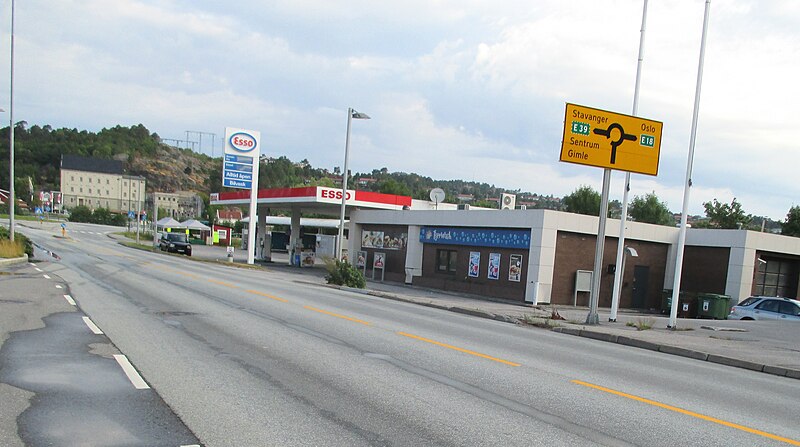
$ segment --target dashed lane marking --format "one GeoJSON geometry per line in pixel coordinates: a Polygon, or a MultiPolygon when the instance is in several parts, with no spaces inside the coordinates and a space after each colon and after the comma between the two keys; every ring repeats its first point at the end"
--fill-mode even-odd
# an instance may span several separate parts
{"type": "Polygon", "coordinates": [[[629,394],[590,383],[572,379],[572,383],[597,390],[643,403],[696,418],[753,434],[792,445],[800,446],[800,441],[794,440],[730,422],[680,408],[645,398],[629,394]]]}
{"type": "Polygon", "coordinates": [[[84,316],[82,318],[85,323],[93,333],[97,335],[100,335],[104,334],[102,330],[99,329],[92,321],[89,317],[84,316]]]}
{"type": "Polygon", "coordinates": [[[418,336],[403,332],[397,332],[397,334],[406,337],[429,343],[478,357],[517,367],[522,365],[517,363],[494,357],[474,351],[462,348],[418,336]]]}
{"type": "Polygon", "coordinates": [[[149,389],[149,386],[144,380],[133,366],[125,355],[118,354],[113,356],[123,370],[130,381],[136,389],[149,389]]]}
{"type": "Polygon", "coordinates": [[[369,326],[371,323],[358,319],[334,313],[320,309],[309,306],[302,306],[306,309],[314,311],[320,313],[338,318],[343,319],[354,322],[369,326]]]}
{"type": "Polygon", "coordinates": [[[274,300],[286,303],[289,301],[286,299],[282,298],[262,292],[255,290],[246,290],[245,292],[265,297],[274,300]]]}
{"type": "Polygon", "coordinates": [[[65,299],[70,305],[75,306],[76,306],[76,302],[74,300],[70,295],[66,294],[64,295],[63,295],[65,299]]]}

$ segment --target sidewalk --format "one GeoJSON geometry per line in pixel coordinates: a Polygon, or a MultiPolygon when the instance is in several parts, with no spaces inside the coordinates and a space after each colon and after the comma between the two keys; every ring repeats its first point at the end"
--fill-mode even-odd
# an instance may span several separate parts
{"type": "MultiPolygon", "coordinates": [[[[677,330],[667,329],[668,320],[665,316],[622,310],[618,314],[617,322],[608,322],[609,309],[599,309],[600,325],[584,325],[589,308],[546,304],[537,306],[452,293],[397,283],[367,281],[366,290],[327,285],[324,280],[325,270],[319,265],[312,268],[296,268],[288,265],[288,255],[275,253],[272,263],[255,263],[265,268],[301,276],[296,281],[319,286],[335,287],[382,298],[397,300],[510,323],[548,328],[556,332],[692,358],[791,378],[800,379],[800,323],[773,321],[749,321],[678,319],[677,330]],[[555,310],[564,320],[549,319],[555,310]]],[[[193,258],[209,260],[225,260],[224,247],[204,247],[193,252],[193,258]]],[[[237,263],[246,262],[246,255],[240,249],[233,260],[237,263]]]]}

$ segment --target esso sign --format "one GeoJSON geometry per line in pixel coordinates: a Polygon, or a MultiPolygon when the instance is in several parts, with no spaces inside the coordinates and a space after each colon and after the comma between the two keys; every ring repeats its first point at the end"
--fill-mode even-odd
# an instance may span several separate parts
{"type": "Polygon", "coordinates": [[[243,152],[248,152],[253,151],[256,147],[257,143],[255,138],[251,135],[247,133],[243,132],[238,132],[230,136],[229,142],[231,147],[238,151],[243,152]]]}
{"type": "MultiPolygon", "coordinates": [[[[342,200],[342,190],[337,190],[321,189],[321,197],[329,199],[342,200]]],[[[346,200],[350,200],[352,195],[348,191],[346,195],[346,200]]]]}

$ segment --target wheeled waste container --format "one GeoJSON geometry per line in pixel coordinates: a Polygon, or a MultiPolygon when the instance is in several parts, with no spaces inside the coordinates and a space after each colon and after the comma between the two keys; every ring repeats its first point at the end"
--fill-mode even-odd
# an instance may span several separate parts
{"type": "MultiPolygon", "coordinates": [[[[683,291],[679,293],[678,309],[677,316],[681,318],[696,318],[697,316],[696,296],[694,292],[689,292],[683,291]]],[[[667,315],[671,313],[672,293],[673,293],[672,289],[662,289],[661,313],[667,315]]]]}
{"type": "Polygon", "coordinates": [[[726,295],[707,293],[702,293],[697,295],[697,316],[701,318],[718,319],[726,319],[730,311],[730,297],[726,295]]]}

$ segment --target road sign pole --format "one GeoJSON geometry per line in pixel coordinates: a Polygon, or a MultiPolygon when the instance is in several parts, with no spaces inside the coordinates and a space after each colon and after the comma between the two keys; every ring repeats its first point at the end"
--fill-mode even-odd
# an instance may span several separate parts
{"type": "Polygon", "coordinates": [[[598,309],[599,303],[599,297],[605,239],[609,197],[611,169],[604,169],[600,212],[593,273],[592,282],[593,280],[590,296],[590,308],[586,320],[586,324],[595,325],[599,323],[598,309]]]}
{"type": "Polygon", "coordinates": [[[687,227],[687,216],[690,191],[692,184],[692,175],[696,136],[702,80],[704,60],[710,5],[710,0],[706,0],[697,77],[696,88],[688,156],[681,220],[674,275],[673,290],[669,323],[667,328],[676,329],[677,325],[677,315],[683,259],[687,227]]]}

